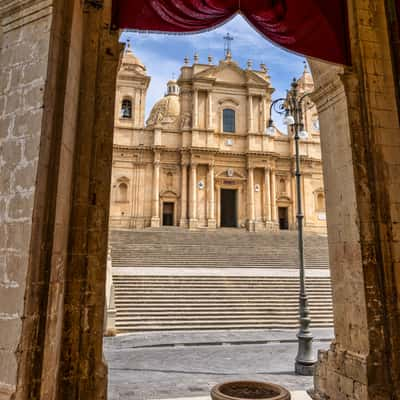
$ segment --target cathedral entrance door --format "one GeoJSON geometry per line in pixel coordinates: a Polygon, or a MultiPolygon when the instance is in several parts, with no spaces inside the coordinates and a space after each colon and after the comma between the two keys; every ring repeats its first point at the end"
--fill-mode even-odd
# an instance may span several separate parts
{"type": "Polygon", "coordinates": [[[228,189],[221,189],[221,202],[220,206],[221,212],[221,227],[237,227],[237,211],[236,206],[237,208],[236,195],[236,190],[228,189]]]}
{"type": "Polygon", "coordinates": [[[163,217],[162,222],[163,226],[173,226],[174,224],[174,203],[170,202],[166,202],[164,203],[163,204],[163,217]]]}
{"type": "Polygon", "coordinates": [[[282,230],[288,230],[289,223],[288,220],[288,208],[286,207],[280,207],[278,208],[279,220],[279,228],[282,230]]]}

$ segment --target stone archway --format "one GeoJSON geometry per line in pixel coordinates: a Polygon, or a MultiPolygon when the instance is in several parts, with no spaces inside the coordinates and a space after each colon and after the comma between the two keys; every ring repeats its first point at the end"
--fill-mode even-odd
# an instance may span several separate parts
{"type": "MultiPolygon", "coordinates": [[[[1,273],[0,296],[2,307],[0,314],[0,399],[106,399],[106,368],[102,359],[102,341],[104,312],[109,198],[110,187],[115,79],[120,49],[117,32],[110,30],[111,1],[80,1],[0,0],[1,32],[1,57],[0,135],[2,154],[0,212],[1,273]]],[[[400,399],[400,328],[399,315],[400,221],[398,179],[400,145],[398,115],[388,31],[384,2],[376,0],[349,0],[349,22],[353,60],[353,69],[344,69],[314,61],[310,62],[316,87],[314,98],[320,112],[325,181],[327,189],[327,212],[334,299],[335,341],[329,352],[321,354],[315,380],[315,395],[333,399],[400,399]]]]}

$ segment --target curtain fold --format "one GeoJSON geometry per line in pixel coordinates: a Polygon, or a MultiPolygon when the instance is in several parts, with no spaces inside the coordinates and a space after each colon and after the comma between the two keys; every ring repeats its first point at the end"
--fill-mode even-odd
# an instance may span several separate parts
{"type": "Polygon", "coordinates": [[[237,13],[241,13],[254,28],[264,36],[275,43],[289,50],[308,56],[339,64],[350,64],[349,43],[347,29],[347,13],[346,0],[113,0],[113,23],[116,28],[169,33],[193,33],[213,29],[231,18],[237,13]]]}

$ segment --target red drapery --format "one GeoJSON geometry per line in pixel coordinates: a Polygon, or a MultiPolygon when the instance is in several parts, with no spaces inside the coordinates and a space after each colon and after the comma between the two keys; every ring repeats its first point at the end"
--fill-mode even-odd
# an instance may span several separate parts
{"type": "Polygon", "coordinates": [[[347,21],[346,0],[113,0],[113,24],[120,29],[129,29],[149,31],[184,33],[203,31],[218,26],[239,12],[262,34],[277,44],[290,50],[308,56],[340,64],[350,64],[349,42],[347,31],[347,21]]]}

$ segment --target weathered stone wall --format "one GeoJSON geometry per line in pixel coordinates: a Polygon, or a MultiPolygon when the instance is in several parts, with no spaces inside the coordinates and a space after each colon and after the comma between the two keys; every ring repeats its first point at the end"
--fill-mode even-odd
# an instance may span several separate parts
{"type": "Polygon", "coordinates": [[[0,276],[0,399],[7,399],[16,391],[18,362],[23,356],[24,347],[21,336],[23,318],[28,323],[30,316],[25,311],[24,296],[29,284],[27,278],[30,274],[30,263],[37,254],[38,247],[32,246],[31,240],[36,225],[34,219],[38,214],[36,198],[41,188],[37,186],[37,178],[40,167],[39,153],[43,145],[43,129],[46,76],[48,72],[48,62],[52,22],[53,20],[51,1],[0,1],[0,12],[2,24],[0,86],[0,276]]]}
{"type": "Polygon", "coordinates": [[[102,8],[82,1],[0,1],[2,27],[0,121],[1,170],[0,219],[1,225],[0,242],[0,399],[16,398],[20,399],[53,398],[104,398],[106,394],[105,368],[102,358],[102,342],[106,256],[115,78],[120,51],[116,32],[110,32],[111,3],[107,0],[102,8]],[[84,130],[82,119],[89,123],[84,130]],[[84,83],[91,88],[83,92],[84,83]],[[89,143],[82,139],[83,134],[88,137],[89,143]],[[101,179],[92,175],[100,172],[101,179]],[[71,321],[76,314],[79,320],[71,321]]]}
{"type": "Polygon", "coordinates": [[[398,189],[398,173],[400,164],[399,117],[396,100],[385,3],[380,1],[364,1],[354,0],[348,2],[353,66],[344,70],[339,81],[332,68],[312,62],[316,84],[319,88],[315,96],[321,119],[322,144],[327,192],[328,229],[332,275],[335,324],[335,341],[328,352],[321,354],[315,378],[316,397],[335,399],[400,399],[400,320],[398,267],[399,263],[399,211],[400,193],[398,189]]]}
{"type": "Polygon", "coordinates": [[[343,68],[335,68],[312,60],[311,66],[318,85],[314,97],[319,111],[321,126],[321,143],[324,159],[324,170],[328,231],[331,276],[333,289],[333,302],[335,326],[335,340],[330,351],[320,355],[321,362],[317,369],[315,384],[320,393],[328,394],[334,398],[333,393],[354,393],[352,387],[356,384],[366,390],[366,366],[369,349],[367,330],[367,313],[365,299],[365,284],[362,269],[362,258],[358,225],[359,217],[356,200],[356,191],[354,173],[354,161],[351,150],[351,142],[348,115],[348,106],[344,86],[339,75],[343,73],[343,68]]]}

